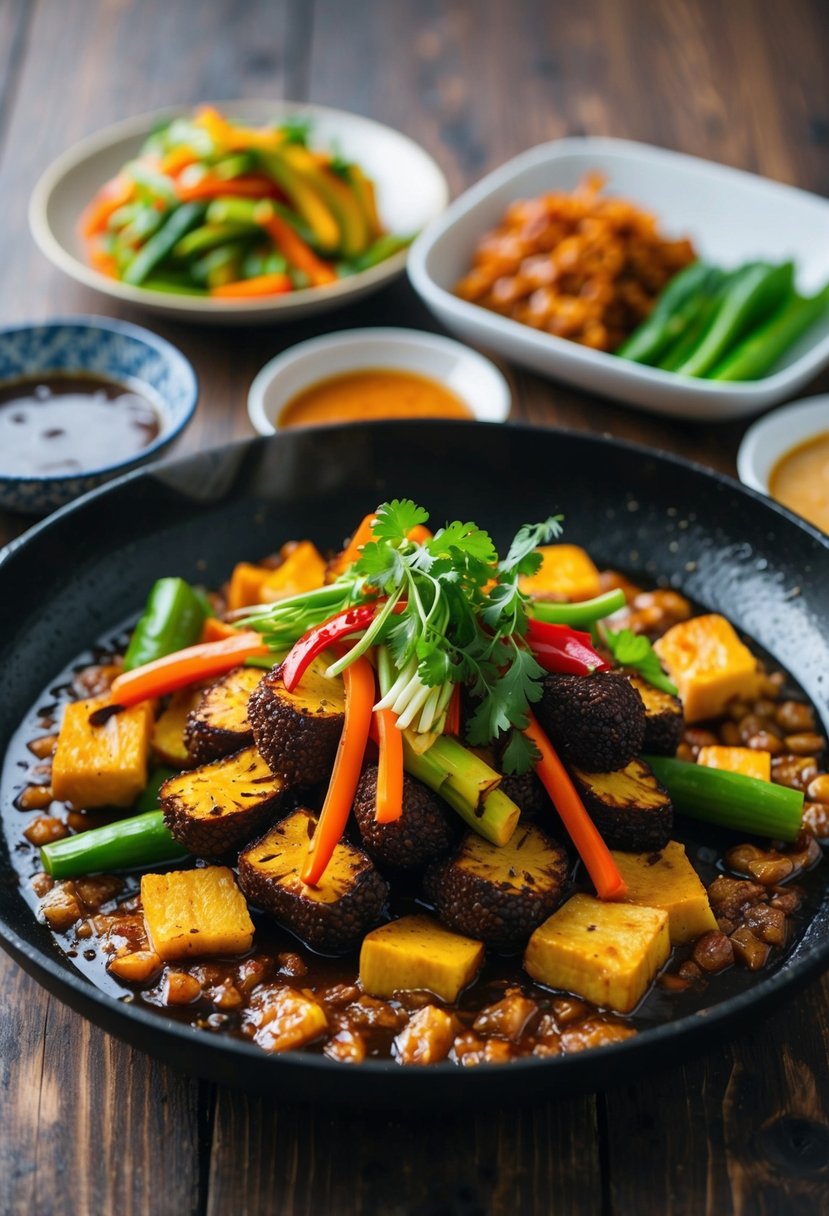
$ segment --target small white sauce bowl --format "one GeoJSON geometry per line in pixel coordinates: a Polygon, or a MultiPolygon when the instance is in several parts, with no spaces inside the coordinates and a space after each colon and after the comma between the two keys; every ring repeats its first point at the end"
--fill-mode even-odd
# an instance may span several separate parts
{"type": "Polygon", "coordinates": [[[775,466],[784,455],[812,438],[829,431],[829,394],[823,394],[795,402],[772,411],[753,424],[746,433],[740,445],[737,457],[737,467],[740,480],[749,487],[768,496],[770,478],[775,466]]]}
{"type": "Polygon", "coordinates": [[[469,408],[477,420],[502,423],[510,412],[511,392],[506,379],[490,360],[456,341],[423,331],[380,327],[337,332],[297,344],[268,362],[256,376],[249,391],[248,412],[252,425],[259,434],[270,435],[279,429],[286,406],[300,393],[315,384],[346,373],[370,370],[387,370],[412,373],[433,379],[457,395],[469,408]]]}

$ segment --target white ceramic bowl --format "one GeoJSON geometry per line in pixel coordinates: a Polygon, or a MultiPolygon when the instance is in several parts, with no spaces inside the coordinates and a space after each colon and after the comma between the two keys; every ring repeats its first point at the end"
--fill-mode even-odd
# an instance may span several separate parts
{"type": "Polygon", "coordinates": [[[268,362],[256,376],[249,391],[248,410],[251,422],[259,434],[268,435],[279,429],[281,415],[288,402],[311,385],[339,374],[368,369],[408,371],[437,380],[466,403],[479,421],[502,422],[508,417],[511,403],[511,391],[504,376],[487,358],[452,340],[423,331],[400,328],[367,328],[338,332],[297,344],[268,362]]]}
{"type": "Polygon", "coordinates": [[[740,445],[737,458],[738,475],[743,484],[768,496],[770,476],[776,464],[786,453],[820,434],[829,433],[829,393],[802,400],[773,411],[756,422],[748,429],[740,445]]]}
{"type": "MultiPolygon", "coordinates": [[[[380,287],[405,269],[405,249],[376,266],[324,288],[311,288],[268,299],[232,302],[153,291],[111,279],[88,265],[77,225],[79,216],[96,191],[137,153],[153,128],[176,115],[192,112],[192,107],[177,107],[131,118],[88,137],[58,158],[45,172],[33,191],[29,211],[30,228],[41,250],[59,268],[79,282],[109,296],[180,320],[221,323],[277,323],[339,307],[380,287]]],[[[389,232],[415,234],[444,209],[449,198],[447,181],[437,164],[419,145],[397,131],[366,118],[325,107],[287,101],[244,101],[215,102],[224,114],[253,124],[290,116],[311,120],[313,145],[323,148],[337,147],[345,157],[358,161],[376,184],[379,215],[389,232]]]]}
{"type": "Polygon", "coordinates": [[[433,313],[455,334],[547,375],[657,413],[693,419],[727,419],[751,415],[790,396],[829,362],[829,317],[817,326],[788,353],[775,374],[753,382],[726,384],[687,377],[640,365],[536,330],[456,297],[452,289],[470,265],[478,238],[499,223],[509,202],[557,190],[572,191],[587,172],[596,171],[606,175],[609,193],[625,197],[658,216],[661,230],[670,237],[690,236],[701,256],[726,268],[757,258],[773,261],[796,259],[798,288],[811,293],[829,280],[829,201],[775,182],[707,161],[637,143],[612,139],[572,138],[538,146],[507,163],[457,199],[416,241],[409,255],[409,273],[413,285],[433,313]]]}

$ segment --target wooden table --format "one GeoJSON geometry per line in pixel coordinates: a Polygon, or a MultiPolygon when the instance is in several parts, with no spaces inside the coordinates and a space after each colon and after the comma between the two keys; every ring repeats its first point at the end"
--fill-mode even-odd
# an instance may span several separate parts
{"type": "MultiPolygon", "coordinates": [[[[829,194],[829,106],[825,67],[829,44],[829,10],[818,0],[583,0],[571,5],[530,0],[351,0],[0,0],[0,322],[87,312],[132,315],[68,281],[46,263],[26,233],[26,203],[38,174],[57,154],[88,132],[144,109],[221,97],[284,97],[330,104],[377,117],[416,138],[440,161],[456,193],[514,154],[537,142],[582,133],[643,139],[829,194]]],[[[629,1088],[528,1107],[418,1117],[338,1113],[248,1096],[177,1074],[103,1034],[47,995],[4,956],[0,956],[0,1212],[42,1216],[114,1213],[355,1216],[507,1216],[554,1212],[575,1216],[743,1216],[829,1212],[829,983],[816,983],[773,1019],[746,1027],[739,1040],[695,1062],[646,1076],[629,1088]]],[[[388,322],[433,327],[407,285],[400,282],[358,308],[285,329],[215,331],[150,321],[193,359],[203,387],[198,416],[176,448],[180,454],[251,433],[245,409],[247,386],[264,360],[306,336],[346,326],[388,322]]],[[[741,426],[676,424],[608,403],[515,371],[516,418],[623,436],[684,454],[732,474],[741,426]]],[[[0,540],[18,533],[28,521],[4,516],[0,540]]]]}

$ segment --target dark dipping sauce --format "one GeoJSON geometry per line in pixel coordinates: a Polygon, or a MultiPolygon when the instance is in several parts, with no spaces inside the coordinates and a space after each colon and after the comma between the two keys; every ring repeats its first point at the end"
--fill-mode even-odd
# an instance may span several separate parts
{"type": "Polygon", "coordinates": [[[58,475],[91,471],[137,455],[158,437],[160,430],[160,414],[143,390],[139,393],[129,385],[101,376],[67,371],[0,382],[0,474],[19,476],[58,475]]]}

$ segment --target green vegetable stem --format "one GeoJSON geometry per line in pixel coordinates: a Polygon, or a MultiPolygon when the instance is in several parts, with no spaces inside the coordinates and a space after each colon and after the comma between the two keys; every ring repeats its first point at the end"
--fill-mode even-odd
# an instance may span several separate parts
{"type": "Polygon", "coordinates": [[[165,824],[161,809],[119,820],[103,827],[86,831],[43,846],[39,851],[45,872],[57,879],[71,878],[94,873],[142,867],[160,863],[181,860],[189,855],[173,838],[165,824]]]}
{"type": "Polygon", "coordinates": [[[754,380],[767,375],[778,361],[795,342],[829,313],[829,283],[814,297],[805,297],[795,294],[767,321],[730,352],[709,374],[712,379],[724,381],[754,380]]]}
{"type": "Polygon", "coordinates": [[[742,268],[734,277],[721,299],[709,326],[697,346],[685,361],[675,368],[678,373],[689,376],[704,376],[761,320],[777,309],[793,288],[794,263],[789,262],[773,267],[765,263],[751,263],[742,268]]]}
{"type": "Polygon", "coordinates": [[[722,270],[698,260],[687,267],[673,278],[657,300],[649,316],[615,352],[618,356],[649,365],[655,365],[668,349],[686,332],[724,276],[722,270]]]}
{"type": "Polygon", "coordinates": [[[151,590],[143,613],[135,627],[126,652],[124,663],[125,670],[131,670],[193,644],[199,639],[205,617],[203,603],[192,587],[180,577],[159,578],[151,590]]]}
{"type": "Polygon", "coordinates": [[[771,839],[794,841],[801,830],[804,793],[783,786],[736,773],[665,757],[648,755],[644,757],[657,779],[667,790],[676,809],[688,816],[741,832],[745,832],[771,839]]]}
{"type": "Polygon", "coordinates": [[[140,286],[164,259],[168,256],[183,237],[203,219],[206,209],[203,204],[192,203],[183,205],[172,212],[164,224],[141,248],[130,261],[123,273],[123,280],[134,286],[140,286]]]}

